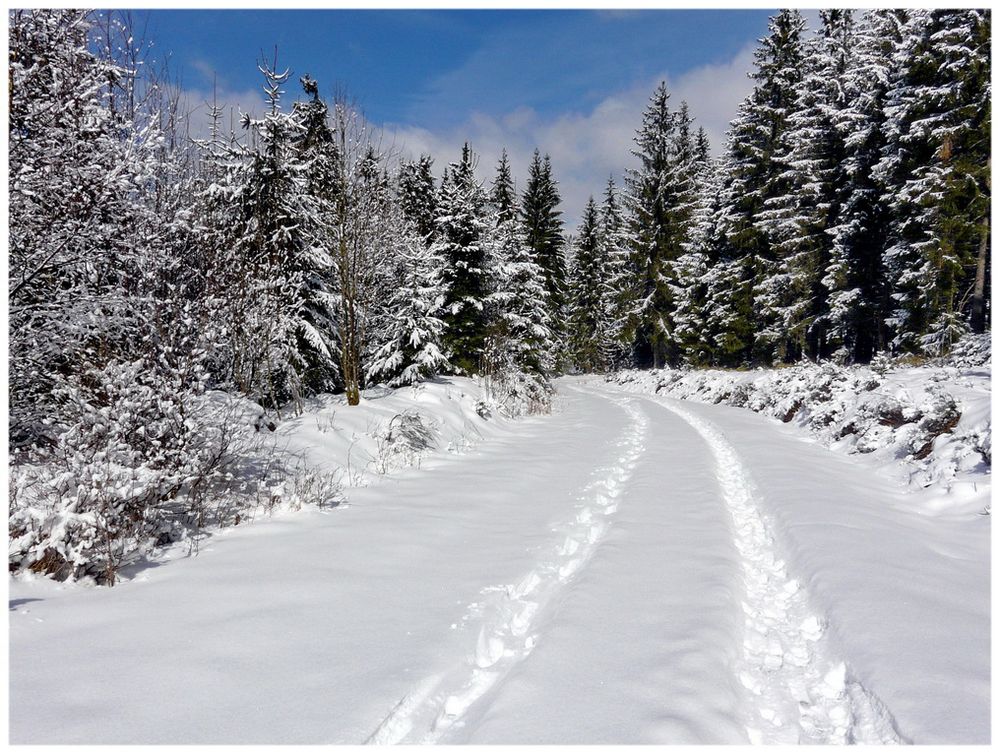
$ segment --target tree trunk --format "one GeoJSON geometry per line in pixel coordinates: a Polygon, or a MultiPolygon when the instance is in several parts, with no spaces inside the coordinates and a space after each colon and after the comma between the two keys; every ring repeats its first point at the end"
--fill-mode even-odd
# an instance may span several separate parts
{"type": "Polygon", "coordinates": [[[970,322],[972,331],[978,335],[986,331],[986,304],[985,300],[986,266],[988,257],[990,228],[989,223],[989,215],[988,210],[983,217],[977,264],[977,268],[972,303],[970,322]]]}
{"type": "MultiPolygon", "coordinates": [[[[986,268],[989,251],[990,219],[990,203],[988,200],[981,224],[981,235],[977,263],[977,268],[970,320],[970,324],[974,333],[980,334],[986,331],[986,303],[985,298],[986,276],[986,268]]],[[[991,157],[987,160],[986,183],[987,193],[991,186],[990,174],[991,166],[991,157]]]]}

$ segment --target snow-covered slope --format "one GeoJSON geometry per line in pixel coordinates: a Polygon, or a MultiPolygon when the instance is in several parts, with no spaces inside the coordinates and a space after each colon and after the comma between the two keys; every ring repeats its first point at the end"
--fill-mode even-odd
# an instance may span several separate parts
{"type": "Polygon", "coordinates": [[[348,406],[343,395],[323,395],[306,401],[300,414],[290,416],[277,424],[271,444],[282,451],[300,458],[304,467],[337,473],[344,487],[365,486],[386,473],[413,466],[418,468],[430,457],[466,451],[509,424],[511,419],[485,392],[479,381],[461,377],[450,377],[394,389],[379,386],[363,391],[359,406],[348,406]]]}
{"type": "Polygon", "coordinates": [[[987,507],[991,459],[991,366],[988,342],[979,340],[950,361],[914,366],[894,365],[888,362],[870,367],[841,367],[831,364],[809,364],[773,370],[672,370],[624,371],[609,376],[609,382],[633,391],[713,404],[725,404],[761,413],[798,429],[827,447],[853,456],[857,461],[880,469],[904,485],[913,489],[932,488],[942,494],[926,499],[928,505],[978,513],[987,507]]]}
{"type": "MultiPolygon", "coordinates": [[[[152,522],[130,537],[122,534],[115,549],[115,579],[125,577],[138,560],[161,557],[163,545],[173,543],[174,549],[191,549],[205,534],[259,518],[262,513],[338,505],[346,489],[367,485],[402,468],[418,467],[429,459],[461,453],[510,425],[512,415],[523,412],[514,394],[486,388],[478,379],[443,378],[393,390],[379,386],[364,391],[359,406],[348,406],[343,395],[323,395],[306,401],[304,405],[271,413],[247,399],[210,391],[187,410],[200,412],[219,440],[207,456],[223,459],[217,466],[179,489],[176,499],[145,512],[152,522]]],[[[53,573],[58,580],[70,577],[104,580],[107,551],[93,543],[104,541],[93,532],[97,511],[113,510],[113,500],[102,507],[88,492],[90,487],[132,489],[161,486],[152,468],[103,463],[97,454],[92,464],[68,462],[18,463],[11,465],[11,536],[9,546],[11,570],[53,573]]]]}

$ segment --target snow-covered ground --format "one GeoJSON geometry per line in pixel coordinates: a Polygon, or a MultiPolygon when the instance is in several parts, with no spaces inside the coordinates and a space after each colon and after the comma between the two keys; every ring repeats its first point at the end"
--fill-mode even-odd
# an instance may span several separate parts
{"type": "Polygon", "coordinates": [[[289,416],[277,424],[273,434],[266,433],[268,452],[272,446],[299,459],[301,467],[334,474],[345,488],[369,485],[389,473],[411,467],[419,468],[431,458],[441,459],[464,453],[486,438],[510,429],[511,422],[475,379],[449,377],[393,390],[380,386],[363,391],[361,403],[354,407],[348,406],[343,395],[324,395],[306,400],[301,414],[289,416]]]}
{"type": "Polygon", "coordinates": [[[943,504],[969,475],[988,496],[989,475],[977,467],[961,468],[944,483],[904,486],[869,456],[832,452],[801,427],[738,408],[649,395],[596,379],[561,379],[552,415],[513,420],[483,416],[475,383],[455,380],[369,399],[353,410],[328,397],[278,427],[274,436],[312,463],[351,467],[345,504],[278,515],[217,532],[191,558],[180,548],[112,589],[22,577],[10,582],[10,721],[12,743],[586,743],[861,742],[984,743],[990,741],[989,520],[967,504],[943,504]],[[415,403],[437,429],[432,447],[421,451],[384,439],[390,421],[415,403]]]}

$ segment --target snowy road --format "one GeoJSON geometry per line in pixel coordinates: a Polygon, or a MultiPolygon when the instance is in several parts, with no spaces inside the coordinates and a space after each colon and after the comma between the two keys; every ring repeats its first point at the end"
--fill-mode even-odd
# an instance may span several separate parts
{"type": "Polygon", "coordinates": [[[632,396],[595,383],[565,380],[554,416],[523,421],[463,457],[447,457],[350,494],[350,507],[288,516],[215,535],[196,558],[179,558],[110,590],[36,582],[11,584],[11,739],[13,743],[463,743],[987,742],[989,738],[989,521],[914,515],[890,483],[760,417],[735,409],[632,396]]]}

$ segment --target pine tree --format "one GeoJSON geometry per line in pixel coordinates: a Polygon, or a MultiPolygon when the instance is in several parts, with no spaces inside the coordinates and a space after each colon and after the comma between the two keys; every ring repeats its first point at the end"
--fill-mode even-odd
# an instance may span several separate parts
{"type": "Polygon", "coordinates": [[[381,341],[368,365],[366,375],[368,379],[383,379],[393,386],[412,384],[447,370],[450,365],[443,348],[444,322],[440,317],[445,303],[446,291],[442,279],[443,260],[424,242],[424,235],[408,220],[397,225],[393,237],[399,273],[388,311],[390,318],[381,341]]]}
{"type": "Polygon", "coordinates": [[[974,11],[913,11],[905,24],[896,53],[895,68],[886,98],[886,145],[875,171],[889,197],[891,213],[889,244],[882,257],[892,288],[893,310],[887,322],[893,334],[891,345],[895,350],[920,349],[933,354],[944,353],[967,326],[962,316],[963,294],[973,287],[989,206],[987,138],[989,127],[988,43],[989,15],[974,11]]]}
{"type": "Polygon", "coordinates": [[[562,234],[563,224],[559,207],[560,198],[548,154],[543,157],[535,150],[521,202],[520,209],[526,243],[535,261],[543,270],[550,308],[550,317],[557,342],[565,344],[565,333],[562,327],[566,314],[567,292],[565,246],[562,234]]]}
{"type": "Polygon", "coordinates": [[[335,204],[339,181],[335,137],[329,123],[328,107],[320,97],[318,83],[306,75],[299,80],[309,100],[295,103],[292,115],[302,124],[295,148],[295,159],[306,176],[305,192],[310,198],[310,249],[296,259],[302,281],[299,291],[299,320],[296,351],[299,355],[302,388],[307,395],[334,390],[338,385],[340,376],[336,356],[338,347],[336,314],[338,305],[337,286],[332,253],[333,239],[326,222],[335,204]]]}
{"type": "Polygon", "coordinates": [[[553,371],[556,349],[550,324],[550,303],[543,270],[534,260],[534,256],[527,244],[523,227],[519,218],[519,207],[505,149],[500,158],[490,192],[491,219],[487,245],[490,294],[487,303],[489,330],[487,345],[488,372],[495,373],[505,371],[533,375],[546,382],[553,371]]]}
{"type": "Polygon", "coordinates": [[[883,265],[882,252],[886,245],[889,211],[883,190],[873,176],[873,168],[881,159],[884,146],[885,99],[893,64],[893,52],[899,40],[905,11],[879,10],[866,13],[856,26],[854,62],[847,70],[844,81],[845,106],[834,114],[836,130],[844,139],[843,183],[838,201],[841,209],[828,232],[832,240],[831,258],[822,282],[829,292],[831,338],[843,348],[847,359],[856,362],[868,362],[874,354],[887,346],[885,319],[889,310],[888,283],[883,265]]]}
{"type": "Polygon", "coordinates": [[[504,371],[533,375],[545,381],[553,374],[557,349],[551,326],[550,311],[551,307],[542,268],[536,263],[524,237],[523,229],[515,217],[500,224],[490,235],[491,257],[497,262],[492,271],[493,289],[489,299],[490,307],[494,314],[490,329],[488,351],[493,362],[488,370],[495,374],[504,371]]]}
{"type": "Polygon", "coordinates": [[[516,218],[518,213],[518,208],[515,189],[506,149],[503,149],[497,168],[497,173],[492,185],[489,199],[492,210],[495,214],[494,225],[498,226],[516,218]]]}
{"type": "Polygon", "coordinates": [[[570,350],[573,361],[577,368],[585,372],[603,372],[607,366],[602,340],[608,325],[606,318],[606,297],[604,289],[607,279],[606,249],[602,241],[599,214],[595,201],[591,196],[585,208],[575,246],[575,254],[571,280],[570,350]]]}
{"type": "Polygon", "coordinates": [[[415,162],[405,162],[401,164],[399,174],[399,189],[401,206],[405,216],[414,226],[419,234],[430,243],[433,239],[437,206],[436,190],[432,171],[433,159],[427,155],[423,155],[415,162]]]}
{"type": "Polygon", "coordinates": [[[725,280],[730,289],[713,291],[713,298],[726,308],[716,316],[717,323],[727,329],[719,334],[719,343],[734,361],[758,360],[769,363],[783,334],[781,312],[783,302],[788,299],[788,276],[780,264],[770,236],[769,218],[762,214],[768,200],[787,193],[787,183],[782,165],[774,159],[781,148],[803,69],[802,33],[805,22],[798,11],[785,10],[770,20],[768,37],[762,40],[755,54],[754,90],[741,105],[728,135],[724,208],[720,214],[726,247],[721,255],[728,271],[716,281],[725,280]]]}
{"type": "Polygon", "coordinates": [[[637,304],[632,315],[632,328],[637,358],[656,367],[680,362],[681,350],[673,322],[675,304],[672,287],[677,282],[674,265],[683,252],[682,244],[687,236],[694,199],[694,149],[686,103],[676,115],[669,110],[666,83],[661,83],[653,94],[635,138],[636,148],[632,153],[639,161],[639,167],[627,173],[629,228],[633,250],[632,271],[636,276],[637,304]]]}
{"type": "Polygon", "coordinates": [[[923,256],[933,272],[931,289],[928,293],[928,331],[920,339],[921,350],[932,355],[943,355],[970,328],[970,294],[977,286],[976,271],[988,257],[990,198],[990,11],[970,10],[932,11],[929,30],[932,55],[938,74],[925,92],[934,114],[927,136],[936,147],[932,165],[936,187],[927,195],[936,205],[934,234],[939,241],[923,256]]]}
{"type": "Polygon", "coordinates": [[[234,197],[238,210],[236,241],[244,279],[248,286],[247,304],[239,310],[239,320],[231,323],[231,333],[242,335],[240,344],[234,349],[236,382],[244,393],[256,396],[277,408],[290,399],[299,400],[304,393],[303,376],[311,369],[325,371],[318,365],[332,361],[327,347],[331,339],[316,328],[325,306],[316,293],[322,277],[332,264],[325,246],[316,243],[319,207],[309,190],[305,167],[297,146],[303,135],[302,110],[282,111],[281,100],[290,71],[278,72],[276,62],[260,61],[258,68],[264,78],[269,109],[262,119],[243,115],[242,123],[249,135],[249,145],[245,147],[240,184],[234,197]]]}
{"type": "Polygon", "coordinates": [[[832,239],[828,231],[836,223],[843,183],[844,139],[837,130],[838,114],[846,105],[844,94],[848,72],[853,64],[854,47],[853,18],[850,11],[834,10],[820,12],[822,26],[804,47],[803,75],[795,88],[795,95],[774,162],[783,170],[779,181],[785,192],[766,198],[760,219],[767,232],[777,263],[775,295],[771,302],[775,330],[774,337],[779,358],[794,361],[803,355],[818,358],[830,356],[828,290],[821,282],[830,263],[832,239]]]}
{"type": "Polygon", "coordinates": [[[683,352],[685,361],[694,365],[703,365],[713,362],[715,348],[708,325],[708,302],[710,271],[717,261],[718,242],[717,231],[717,218],[719,210],[721,166],[707,159],[707,148],[696,150],[697,160],[705,156],[705,161],[699,164],[695,177],[695,200],[691,212],[690,229],[683,245],[684,251],[675,263],[676,281],[673,290],[675,305],[674,317],[676,337],[683,352]]]}
{"type": "Polygon", "coordinates": [[[448,289],[444,318],[447,328],[445,341],[456,368],[468,374],[477,373],[483,355],[488,322],[484,309],[488,288],[485,240],[485,195],[474,174],[475,159],[470,146],[465,143],[459,162],[450,164],[443,178],[436,220],[436,239],[433,250],[445,260],[445,283],[448,289]]]}
{"type": "Polygon", "coordinates": [[[606,278],[603,285],[605,327],[601,335],[602,356],[607,364],[620,367],[632,364],[632,344],[631,337],[634,288],[637,278],[631,266],[631,247],[618,193],[612,175],[607,182],[600,212],[600,239],[606,264],[606,278]]]}

